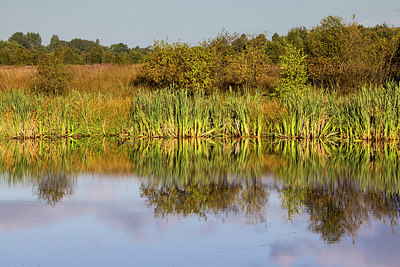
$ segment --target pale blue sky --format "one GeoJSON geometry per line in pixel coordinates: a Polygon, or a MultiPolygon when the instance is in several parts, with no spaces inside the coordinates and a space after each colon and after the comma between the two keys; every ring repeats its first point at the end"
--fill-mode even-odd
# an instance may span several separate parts
{"type": "Polygon", "coordinates": [[[250,33],[262,33],[266,31],[269,39],[276,31],[280,34],[286,34],[289,29],[296,26],[312,27],[318,24],[320,19],[328,15],[338,15],[350,19],[355,12],[359,23],[370,26],[386,22],[390,25],[400,26],[400,0],[305,0],[301,1],[293,0],[148,0],[115,0],[111,1],[99,0],[70,0],[66,1],[50,0],[0,0],[0,40],[7,40],[11,34],[18,31],[27,32],[39,32],[42,37],[43,44],[47,44],[54,33],[64,40],[70,40],[74,38],[80,38],[92,40],[99,38],[101,44],[106,45],[122,42],[131,47],[138,45],[144,47],[153,44],[153,40],[167,39],[172,42],[179,39],[186,42],[195,43],[214,37],[224,28],[229,32],[250,33]]]}

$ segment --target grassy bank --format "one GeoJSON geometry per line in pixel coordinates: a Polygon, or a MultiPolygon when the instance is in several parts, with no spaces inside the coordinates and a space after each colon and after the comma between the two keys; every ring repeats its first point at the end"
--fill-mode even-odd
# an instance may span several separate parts
{"type": "Polygon", "coordinates": [[[345,96],[338,96],[333,92],[326,92],[310,89],[302,93],[290,93],[281,98],[270,97],[257,90],[236,92],[224,92],[216,91],[210,94],[198,92],[193,94],[172,88],[162,90],[132,89],[124,93],[71,91],[68,95],[55,96],[37,95],[21,89],[15,90],[4,90],[0,96],[0,138],[6,139],[13,138],[17,139],[101,136],[174,138],[205,137],[266,137],[282,139],[339,139],[389,141],[399,140],[400,134],[400,89],[398,84],[387,83],[385,87],[373,88],[363,87],[359,93],[345,96]]]}
{"type": "Polygon", "coordinates": [[[22,90],[9,90],[3,92],[0,97],[0,138],[7,139],[11,138],[18,139],[45,138],[76,137],[102,135],[105,136],[118,135],[129,126],[129,118],[123,116],[128,114],[131,107],[131,99],[103,94],[87,94],[76,91],[72,92],[67,96],[61,96],[53,97],[41,95],[34,95],[27,93],[22,90]]]}
{"type": "Polygon", "coordinates": [[[400,140],[400,88],[398,83],[387,83],[383,86],[362,87],[347,95],[339,95],[333,90],[326,91],[319,89],[307,88],[303,90],[292,90],[276,98],[259,89],[215,90],[188,90],[175,88],[155,89],[135,86],[138,65],[125,66],[99,65],[101,66],[74,66],[70,68],[73,79],[68,82],[65,93],[57,95],[47,95],[32,91],[35,67],[0,67],[0,138],[5,139],[57,138],[64,137],[104,136],[171,138],[208,137],[265,137],[281,139],[328,139],[332,140],[341,139],[385,141],[400,140]]]}

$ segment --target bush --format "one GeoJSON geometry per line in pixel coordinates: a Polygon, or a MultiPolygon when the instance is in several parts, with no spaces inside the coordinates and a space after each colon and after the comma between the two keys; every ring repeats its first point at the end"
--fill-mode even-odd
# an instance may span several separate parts
{"type": "Polygon", "coordinates": [[[256,87],[264,89],[271,89],[279,78],[279,75],[276,70],[269,63],[269,59],[265,52],[265,45],[254,44],[249,42],[240,50],[235,49],[235,43],[234,41],[231,48],[228,47],[224,50],[219,50],[213,49],[213,57],[215,61],[214,67],[215,69],[213,77],[213,81],[214,85],[220,88],[235,87],[247,87],[254,88],[256,87]]]}
{"type": "Polygon", "coordinates": [[[191,47],[186,43],[177,43],[169,44],[163,41],[159,42],[156,41],[154,45],[154,52],[148,55],[146,61],[142,66],[140,72],[140,79],[149,84],[158,87],[163,87],[175,85],[179,88],[185,88],[191,91],[208,88],[211,84],[212,60],[211,55],[206,47],[202,46],[191,47]]]}
{"type": "Polygon", "coordinates": [[[355,23],[345,23],[342,18],[330,16],[321,20],[321,25],[313,28],[306,37],[306,47],[309,58],[309,75],[314,84],[324,87],[339,89],[342,91],[347,91],[359,88],[365,84],[382,84],[389,78],[391,63],[398,44],[399,33],[398,29],[388,27],[387,25],[379,26],[372,28],[365,28],[355,23]]]}
{"type": "Polygon", "coordinates": [[[154,43],[154,52],[148,55],[140,71],[139,80],[155,87],[166,87],[174,85],[178,88],[184,88],[190,90],[188,91],[211,89],[215,88],[226,89],[230,87],[238,88],[249,87],[254,88],[271,89],[279,78],[279,73],[276,67],[271,66],[269,58],[265,52],[266,40],[264,35],[253,36],[243,35],[231,35],[224,33],[219,35],[214,39],[197,46],[192,47],[184,43],[179,43],[169,44],[163,41],[154,43]]]}
{"type": "Polygon", "coordinates": [[[276,89],[278,94],[283,94],[288,91],[292,92],[304,90],[308,78],[306,63],[306,55],[304,55],[303,51],[297,48],[290,43],[287,43],[284,48],[284,54],[280,58],[280,67],[283,78],[280,80],[276,89]]]}
{"type": "Polygon", "coordinates": [[[37,93],[41,93],[53,95],[65,94],[68,88],[68,83],[72,77],[71,72],[68,71],[63,63],[63,59],[62,54],[56,51],[43,56],[39,59],[38,64],[37,72],[35,78],[34,84],[33,91],[37,93]]]}

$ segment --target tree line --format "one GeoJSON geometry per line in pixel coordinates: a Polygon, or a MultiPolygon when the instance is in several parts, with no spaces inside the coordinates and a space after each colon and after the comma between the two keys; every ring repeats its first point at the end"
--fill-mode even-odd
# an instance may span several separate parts
{"type": "Polygon", "coordinates": [[[301,87],[307,82],[321,88],[332,88],[347,92],[351,91],[365,85],[380,85],[389,80],[400,80],[400,28],[384,24],[373,27],[366,27],[354,21],[349,22],[338,16],[329,16],[322,19],[318,25],[311,28],[297,27],[290,29],[287,34],[281,36],[275,33],[269,41],[264,34],[254,35],[221,33],[216,38],[208,40],[194,47],[184,43],[155,42],[153,53],[148,54],[142,68],[142,79],[149,84],[164,87],[172,84],[187,88],[201,88],[205,89],[237,87],[288,90],[301,87]]]}
{"type": "Polygon", "coordinates": [[[279,87],[279,81],[286,77],[285,83],[280,87],[299,87],[299,81],[307,81],[319,87],[325,87],[347,90],[357,88],[366,84],[382,84],[389,80],[400,81],[400,28],[385,24],[368,27],[362,25],[353,20],[349,22],[338,16],[329,16],[322,19],[319,25],[310,28],[298,27],[290,29],[286,35],[273,34],[270,40],[265,34],[254,35],[222,32],[215,37],[193,46],[182,42],[170,44],[164,41],[156,41],[153,46],[129,48],[126,44],[120,43],[107,46],[100,45],[99,40],[93,41],[75,38],[70,41],[60,40],[57,35],[53,35],[48,46],[44,46],[38,33],[15,33],[6,41],[0,41],[0,65],[37,65],[41,56],[55,51],[61,52],[65,64],[89,64],[110,63],[121,64],[144,63],[140,76],[140,81],[152,86],[161,87],[175,85],[191,89],[203,88],[256,87],[267,89],[279,87]]]}
{"type": "Polygon", "coordinates": [[[134,64],[142,62],[145,54],[151,51],[151,47],[143,48],[138,47],[130,48],[125,43],[119,43],[108,46],[101,45],[99,40],[94,41],[76,38],[69,41],[60,40],[58,35],[53,35],[48,46],[42,45],[42,39],[39,33],[35,33],[29,32],[25,34],[21,32],[16,32],[9,37],[7,41],[0,41],[0,65],[37,65],[41,56],[58,50],[62,55],[63,60],[65,64],[72,64],[76,65],[108,63],[119,64],[134,64]]]}

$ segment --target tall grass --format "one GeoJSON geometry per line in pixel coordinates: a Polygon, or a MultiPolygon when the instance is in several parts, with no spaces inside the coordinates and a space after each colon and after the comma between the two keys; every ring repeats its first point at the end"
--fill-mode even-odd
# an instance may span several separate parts
{"type": "Polygon", "coordinates": [[[387,141],[400,139],[400,84],[388,83],[384,86],[376,87],[377,86],[362,87],[360,91],[351,95],[341,96],[337,96],[335,92],[325,92],[322,90],[312,90],[301,93],[295,93],[289,94],[281,99],[281,104],[283,108],[280,118],[275,126],[274,136],[292,139],[341,139],[387,141]]]}
{"type": "Polygon", "coordinates": [[[131,113],[131,118],[133,125],[131,134],[135,136],[158,137],[176,137],[180,138],[193,137],[208,137],[213,136],[236,137],[255,136],[260,137],[266,134],[266,122],[264,112],[264,108],[267,103],[267,99],[261,97],[259,93],[244,92],[243,94],[229,93],[215,93],[211,95],[206,95],[198,91],[191,96],[186,90],[159,90],[157,91],[146,91],[140,92],[133,97],[133,103],[131,113]]]}
{"type": "Polygon", "coordinates": [[[131,101],[129,98],[119,97],[112,97],[109,95],[99,95],[81,93],[75,91],[66,96],[54,96],[34,95],[27,93],[22,90],[6,90],[0,96],[0,138],[26,139],[37,138],[49,138],[91,136],[102,136],[119,135],[124,129],[128,128],[129,121],[127,117],[131,101]]]}
{"type": "Polygon", "coordinates": [[[208,93],[177,88],[168,88],[156,90],[134,87],[138,66],[77,66],[72,68],[74,79],[69,83],[70,93],[63,96],[51,96],[35,95],[23,89],[29,87],[29,81],[35,70],[34,68],[0,68],[0,80],[2,91],[0,98],[0,138],[28,138],[94,136],[120,135],[126,137],[186,138],[193,137],[269,137],[280,139],[334,140],[339,139],[386,141],[400,140],[400,84],[389,83],[379,87],[362,87],[358,92],[344,96],[337,95],[334,91],[328,91],[317,89],[290,92],[278,99],[269,96],[260,90],[240,90],[220,91],[204,90],[208,93]]]}
{"type": "MultiPolygon", "coordinates": [[[[71,74],[73,78],[68,84],[69,90],[76,90],[82,93],[98,93],[118,95],[131,95],[132,90],[135,86],[135,82],[138,74],[139,65],[104,65],[76,66],[70,66],[71,74]]],[[[10,67],[0,66],[0,90],[11,89],[26,89],[32,87],[33,79],[38,68],[34,66],[16,66],[10,67]]]]}

